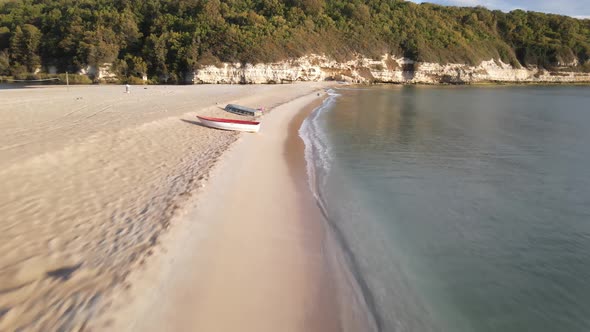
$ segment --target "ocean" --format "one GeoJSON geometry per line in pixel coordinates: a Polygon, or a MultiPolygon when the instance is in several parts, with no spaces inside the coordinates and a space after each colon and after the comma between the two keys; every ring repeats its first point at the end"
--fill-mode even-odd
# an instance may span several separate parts
{"type": "Polygon", "coordinates": [[[479,87],[381,86],[366,88],[343,86],[329,91],[329,98],[304,121],[300,134],[305,141],[310,185],[327,218],[326,225],[343,255],[368,313],[379,331],[590,331],[590,86],[489,86],[479,87]]]}

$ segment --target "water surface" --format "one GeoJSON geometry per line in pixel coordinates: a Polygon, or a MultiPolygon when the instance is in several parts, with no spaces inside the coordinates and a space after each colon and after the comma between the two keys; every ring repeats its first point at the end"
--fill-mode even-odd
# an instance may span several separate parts
{"type": "Polygon", "coordinates": [[[314,162],[312,181],[342,246],[352,254],[350,262],[380,329],[386,331],[590,331],[590,114],[590,89],[586,87],[512,87],[379,87],[367,89],[339,89],[329,103],[309,118],[302,131],[312,145],[307,154],[314,162]]]}

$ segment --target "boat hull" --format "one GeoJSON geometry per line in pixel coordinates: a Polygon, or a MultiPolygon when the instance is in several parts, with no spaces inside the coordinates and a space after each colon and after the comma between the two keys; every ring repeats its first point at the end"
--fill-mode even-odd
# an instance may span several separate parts
{"type": "Polygon", "coordinates": [[[205,126],[218,129],[234,131],[251,132],[258,132],[260,128],[260,123],[258,122],[227,119],[217,118],[211,118],[207,117],[197,116],[201,123],[205,126]]]}

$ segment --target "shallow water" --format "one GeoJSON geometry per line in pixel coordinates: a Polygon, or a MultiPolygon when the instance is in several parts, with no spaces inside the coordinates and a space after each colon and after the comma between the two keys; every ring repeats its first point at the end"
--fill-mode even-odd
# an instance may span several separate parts
{"type": "Polygon", "coordinates": [[[308,157],[315,162],[311,172],[313,186],[343,247],[349,252],[351,267],[380,330],[389,331],[590,331],[590,113],[590,89],[586,87],[513,87],[379,87],[368,89],[340,89],[330,102],[307,120],[302,133],[308,140],[308,157]]]}

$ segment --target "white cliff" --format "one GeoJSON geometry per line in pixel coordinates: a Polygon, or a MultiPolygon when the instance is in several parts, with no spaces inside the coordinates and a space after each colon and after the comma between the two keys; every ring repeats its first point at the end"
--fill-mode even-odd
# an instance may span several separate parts
{"type": "Polygon", "coordinates": [[[325,56],[317,55],[309,55],[297,59],[268,64],[244,65],[237,63],[225,63],[220,67],[212,66],[206,66],[196,71],[190,76],[190,80],[195,83],[257,84],[301,81],[343,80],[358,83],[371,83],[375,82],[411,84],[415,83],[436,84],[441,83],[464,84],[487,82],[544,83],[567,83],[590,82],[590,73],[575,72],[564,70],[556,72],[549,72],[543,69],[533,68],[515,68],[498,60],[491,59],[483,62],[476,66],[460,64],[416,63],[410,59],[385,55],[379,60],[370,59],[358,56],[357,59],[344,62],[338,62],[325,56]]]}
{"type": "Polygon", "coordinates": [[[85,75],[92,79],[98,80],[102,80],[108,82],[113,82],[117,81],[117,76],[112,70],[112,63],[104,63],[98,66],[90,65],[89,64],[86,68],[82,68],[78,73],[80,75],[85,75]]]}

